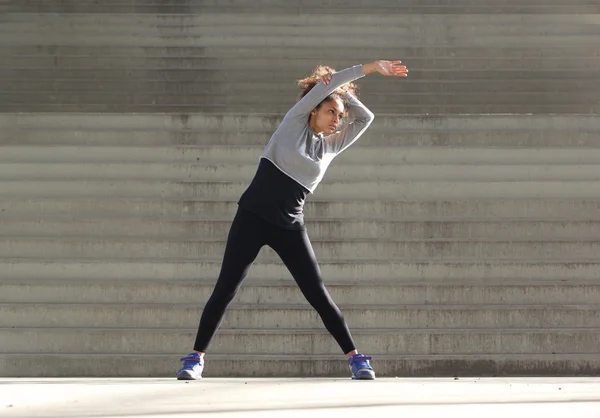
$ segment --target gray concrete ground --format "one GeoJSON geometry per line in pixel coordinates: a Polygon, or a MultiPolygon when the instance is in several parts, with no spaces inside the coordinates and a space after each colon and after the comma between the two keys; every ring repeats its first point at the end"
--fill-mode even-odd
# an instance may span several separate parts
{"type": "Polygon", "coordinates": [[[182,382],[171,379],[95,379],[18,379],[0,378],[0,417],[175,417],[182,418],[201,415],[207,417],[296,417],[309,415],[313,417],[352,417],[356,416],[397,417],[438,417],[442,414],[456,413],[463,417],[477,417],[530,417],[534,414],[545,417],[600,417],[600,378],[458,378],[389,378],[372,381],[358,382],[347,379],[236,379],[212,378],[194,382],[182,382]]]}

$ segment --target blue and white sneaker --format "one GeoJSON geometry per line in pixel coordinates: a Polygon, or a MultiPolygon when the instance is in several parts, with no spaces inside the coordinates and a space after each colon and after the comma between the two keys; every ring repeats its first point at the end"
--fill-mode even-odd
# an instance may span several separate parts
{"type": "Polygon", "coordinates": [[[198,380],[202,378],[202,373],[204,365],[203,358],[197,353],[190,353],[185,357],[180,360],[184,362],[182,368],[177,374],[177,380],[198,380]]]}
{"type": "Polygon", "coordinates": [[[375,380],[375,373],[369,362],[373,358],[359,353],[351,357],[348,361],[350,369],[352,373],[352,380],[375,380]]]}

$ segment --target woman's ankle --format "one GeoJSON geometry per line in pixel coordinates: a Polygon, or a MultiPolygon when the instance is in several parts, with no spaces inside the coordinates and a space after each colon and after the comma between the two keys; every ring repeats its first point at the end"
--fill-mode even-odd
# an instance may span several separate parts
{"type": "Polygon", "coordinates": [[[356,354],[358,354],[358,351],[357,350],[353,350],[346,354],[347,359],[349,359],[356,354]]]}

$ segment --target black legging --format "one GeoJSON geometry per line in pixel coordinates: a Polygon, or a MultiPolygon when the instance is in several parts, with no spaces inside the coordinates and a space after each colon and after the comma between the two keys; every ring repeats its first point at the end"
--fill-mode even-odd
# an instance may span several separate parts
{"type": "Polygon", "coordinates": [[[264,245],[270,246],[280,257],[292,275],[306,299],[317,311],[327,329],[335,339],[345,354],[355,350],[355,346],[343,316],[324,286],[317,260],[306,231],[289,230],[278,227],[239,207],[230,229],[220,274],[212,294],[206,304],[200,320],[198,332],[193,349],[204,353],[222,320],[227,307],[235,296],[251,265],[264,245]]]}

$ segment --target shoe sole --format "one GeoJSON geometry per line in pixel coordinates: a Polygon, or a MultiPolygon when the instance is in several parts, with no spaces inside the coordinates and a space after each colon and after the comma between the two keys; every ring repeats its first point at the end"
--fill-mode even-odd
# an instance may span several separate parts
{"type": "Polygon", "coordinates": [[[185,371],[177,374],[177,380],[199,380],[202,378],[200,377],[198,378],[193,376],[193,375],[186,371],[185,371]]]}
{"type": "Polygon", "coordinates": [[[363,373],[356,376],[352,376],[352,380],[375,380],[375,374],[373,373],[363,373]]]}

